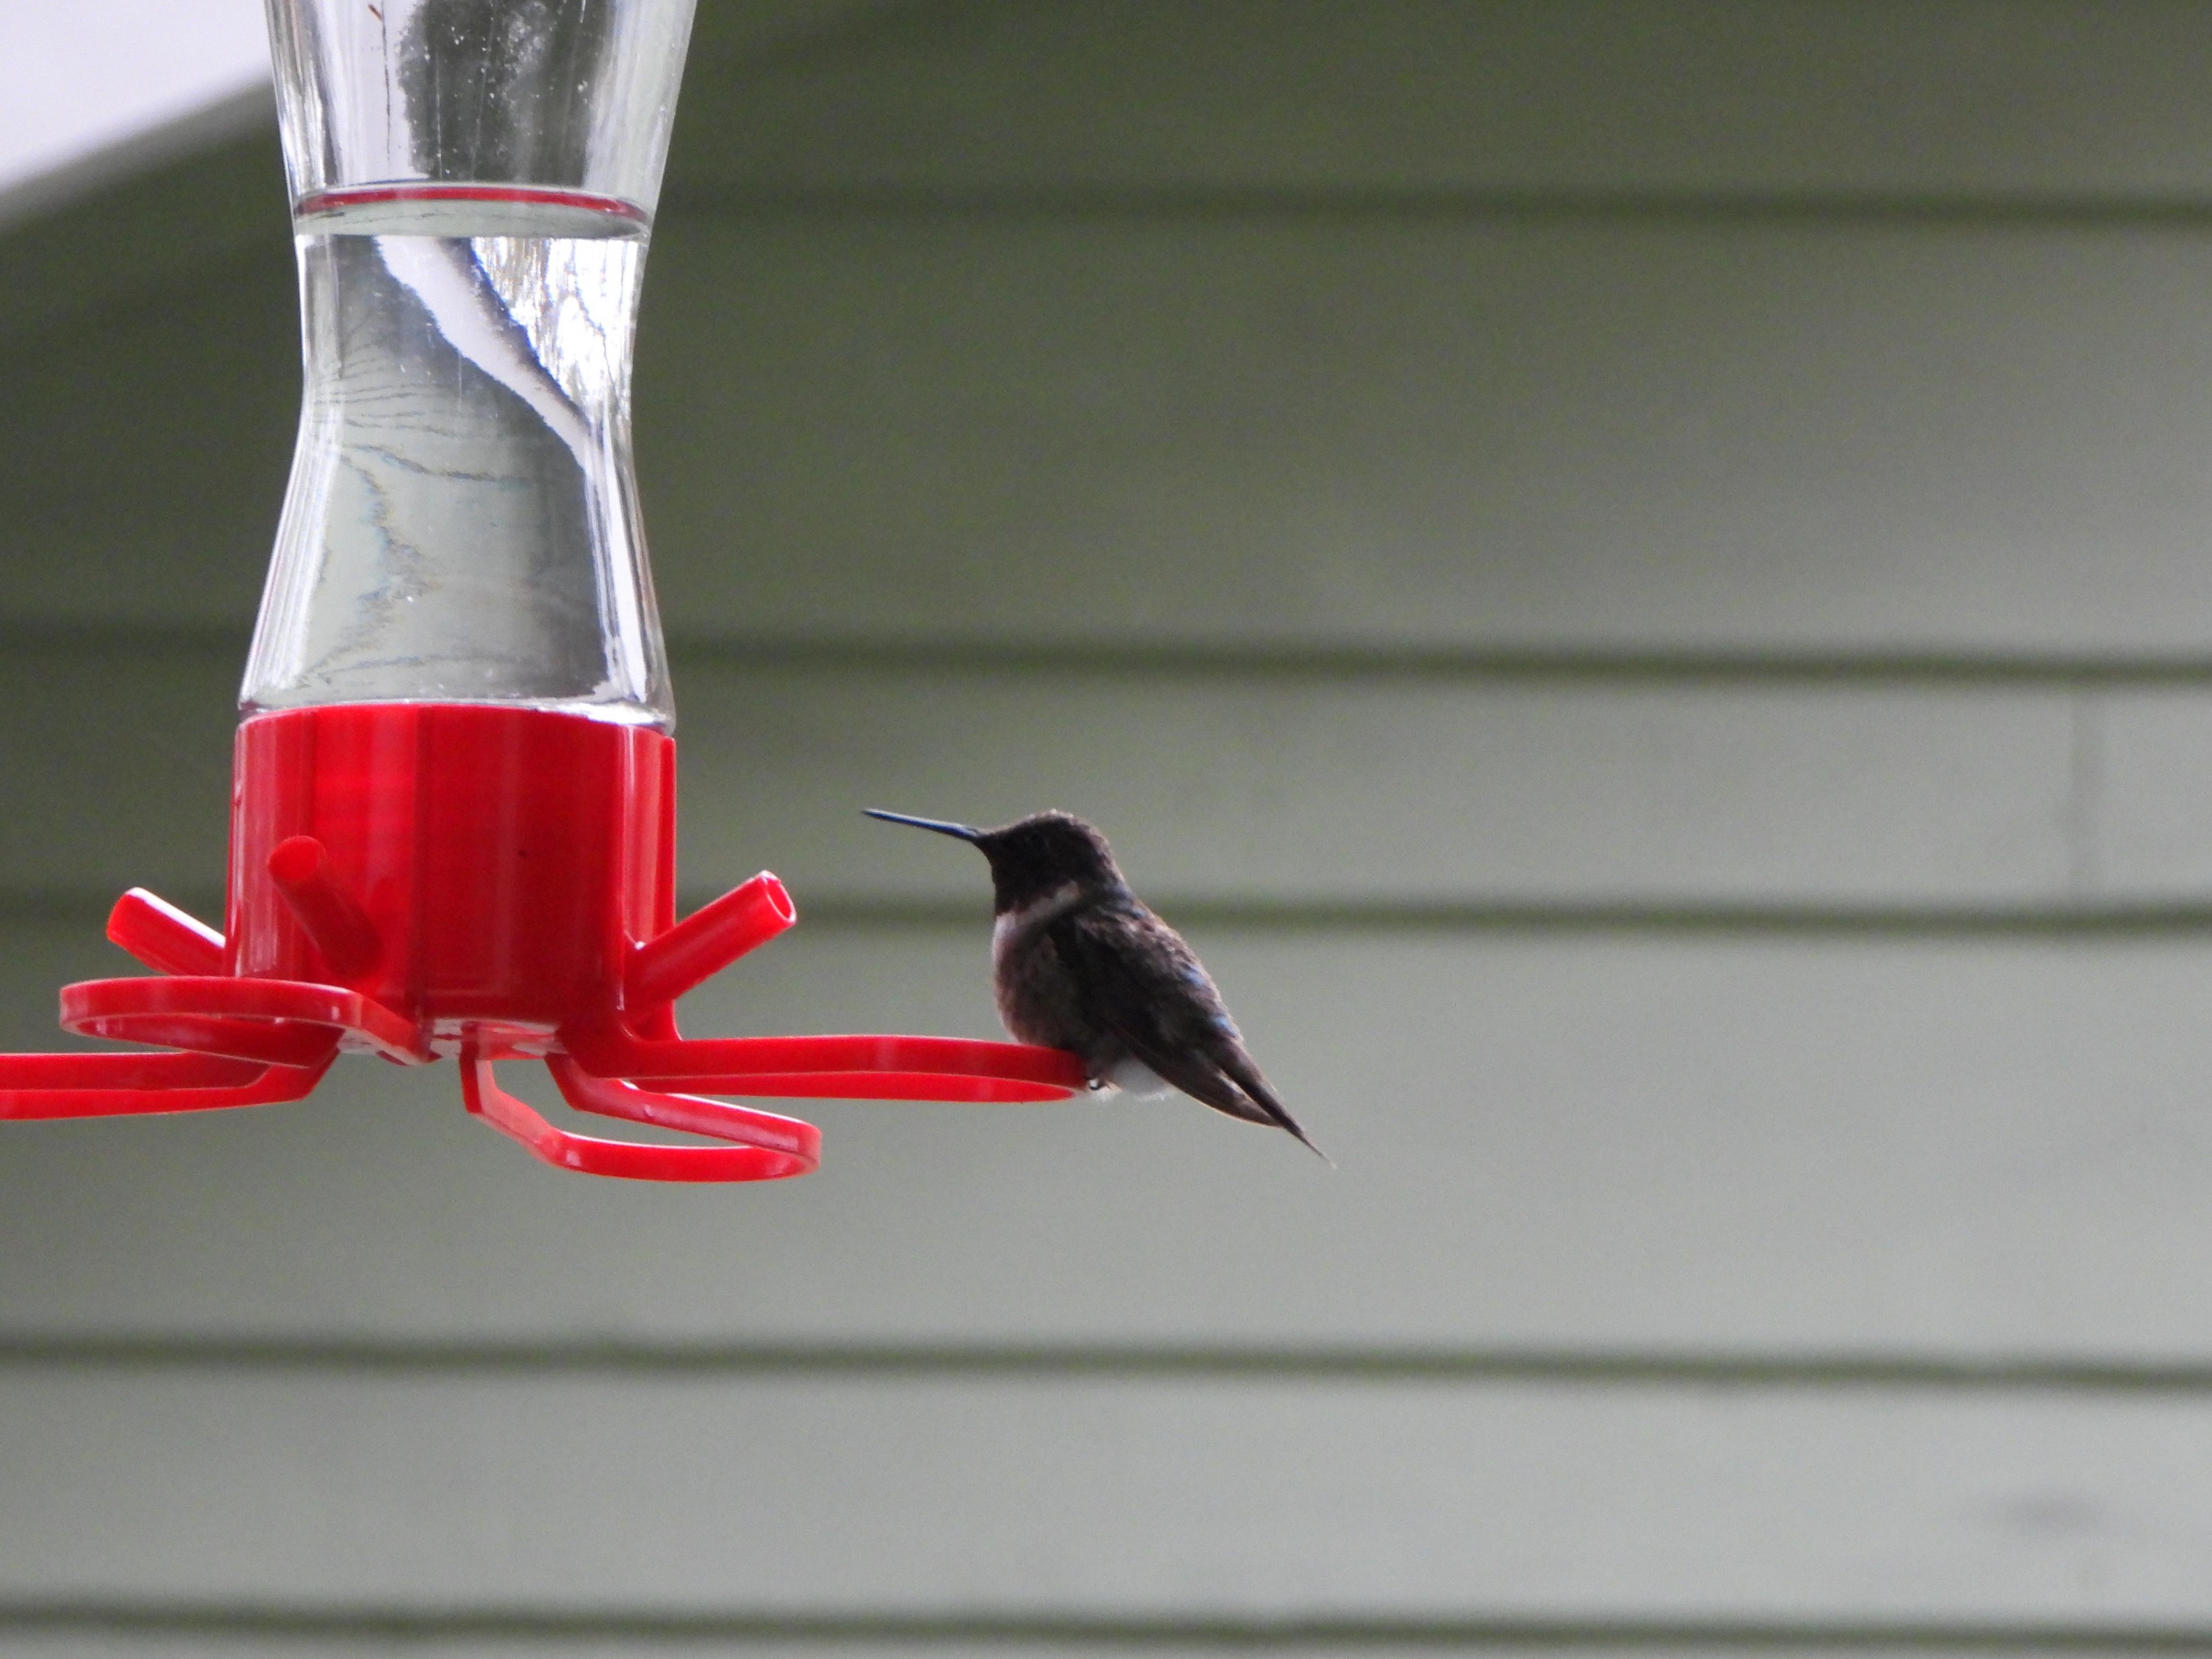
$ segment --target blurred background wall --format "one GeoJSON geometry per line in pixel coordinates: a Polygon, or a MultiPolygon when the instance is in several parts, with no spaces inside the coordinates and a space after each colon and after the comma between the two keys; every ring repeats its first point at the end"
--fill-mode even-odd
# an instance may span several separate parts
{"type": "MultiPolygon", "coordinates": [[[[219,1117],[0,1128],[0,1646],[27,1654],[905,1652],[2179,1650],[2212,1644],[2212,6],[2144,0],[921,0],[702,4],[641,325],[638,459],[679,692],[687,896],[772,866],[796,891],[802,926],[689,1000],[694,1031],[903,1029],[992,1036],[981,861],[859,817],[864,805],[992,822],[1050,805],[1091,815],[1214,968],[1262,1060],[1341,1169],[1179,1101],[1016,1109],[825,1104],[823,1171],[781,1188],[669,1191],[551,1174],[464,1117],[454,1077],[349,1061],[311,1103],[219,1117]]],[[[55,984],[121,969],[100,921],[130,884],[219,915],[231,709],[297,414],[295,301],[272,121],[259,116],[16,215],[0,238],[0,1039],[49,1047],[55,984]]]]}

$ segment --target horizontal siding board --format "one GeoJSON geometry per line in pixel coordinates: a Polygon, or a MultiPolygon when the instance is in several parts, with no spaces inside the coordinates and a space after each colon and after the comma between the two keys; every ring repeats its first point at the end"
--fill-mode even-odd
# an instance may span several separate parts
{"type": "Polygon", "coordinates": [[[640,452],[670,623],[678,634],[1552,646],[2191,652],[2212,632],[2212,586],[2198,550],[2212,336],[2200,319],[2212,245],[2188,234],[1411,222],[862,220],[843,223],[674,221],[663,231],[640,373],[640,452]]]}
{"type": "Polygon", "coordinates": [[[436,1614],[248,1613],[231,1615],[80,1615],[75,1610],[3,1622],[10,1655],[29,1659],[337,1659],[403,1650],[422,1659],[518,1659],[554,1653],[562,1659],[627,1659],[633,1655],[730,1655],[735,1659],[934,1659],[944,1654],[987,1651],[1003,1659],[1105,1659],[1137,1651],[1162,1659],[1199,1659],[1226,1652],[1297,1653],[1333,1659],[1397,1651],[1480,1654],[1487,1659],[1732,1659],[1746,1654],[1782,1659],[1848,1659],[1873,1647],[1898,1659],[1954,1659],[1963,1652],[2021,1651],[2083,1659],[2120,1659],[2191,1651],[2205,1638],[2192,1626],[2125,1632],[2040,1626],[2014,1632],[1778,1628],[1718,1631],[1638,1620],[1625,1628],[1554,1627],[1548,1621],[1426,1620],[1332,1622],[1325,1628],[1273,1620],[1203,1621],[1195,1627],[1131,1620],[766,1620],[707,1617],[436,1614]]]}
{"type": "Polygon", "coordinates": [[[50,642],[18,638],[0,653],[0,686],[5,687],[5,713],[0,715],[0,769],[9,780],[9,811],[0,818],[0,878],[17,894],[70,893],[105,902],[131,884],[167,890],[180,902],[188,895],[219,897],[223,887],[240,653],[221,647],[150,646],[143,636],[106,644],[69,640],[50,642]]]}
{"type": "Polygon", "coordinates": [[[2212,1446],[2197,1401],[1979,1400],[1676,1390],[951,1381],[872,1382],[117,1376],[90,1370],[0,1376],[0,1595],[440,1608],[474,1605],[864,1615],[1442,1616],[1927,1621],[2212,1622],[2203,1561],[2212,1540],[2212,1446]]]}
{"type": "Polygon", "coordinates": [[[899,7],[903,0],[750,0],[742,7],[719,6],[702,9],[693,24],[687,60],[691,87],[710,107],[715,100],[714,82],[726,76],[756,72],[757,61],[833,49],[852,33],[899,7]]]}
{"type": "MultiPolygon", "coordinates": [[[[1697,1356],[2049,1356],[2128,1363],[2212,1360],[2203,1265],[2212,1255],[2205,958],[2197,945],[1316,936],[1221,928],[1196,934],[1264,1064],[1340,1167],[1181,1100],[996,1109],[820,1103],[826,1164],[817,1176],[765,1188],[676,1191],[554,1174],[465,1117],[451,1067],[414,1073],[349,1060],[310,1103],[255,1112],[130,1122],[0,1127],[0,1333],[85,1335],[672,1343],[1136,1344],[1697,1356]]],[[[981,917],[969,928],[802,925],[690,1001],[695,1033],[870,1029],[993,1036],[981,917]]],[[[111,959],[89,927],[12,930],[0,1000],[10,1043],[41,1043],[54,981],[111,959]]]]}
{"type": "MultiPolygon", "coordinates": [[[[975,859],[857,819],[863,804],[993,819],[1050,801],[1106,821],[1146,889],[1190,912],[1259,1052],[1342,1167],[1176,1101],[988,1110],[824,1103],[825,1172],[777,1189],[676,1193],[552,1176],[464,1117],[453,1079],[351,1063],[309,1104],[183,1121],[0,1127],[0,1646],[52,1655],[379,1645],[362,1616],[408,1617],[471,1652],[598,1642],[629,1651],[881,1619],[856,1653],[1022,1641],[1020,1620],[1093,1620],[1160,1652],[1212,1620],[1245,1646],[1285,1618],[1509,1652],[1511,1631],[1755,1629],[1753,1645],[1805,1651],[1838,1629],[1971,1648],[1978,1625],[2071,1649],[2209,1633],[2203,1019],[2202,944],[2152,930],[2212,900],[2212,696],[2063,672],[2212,660],[2205,453],[2210,22],[2197,5],[1601,3],[856,6],[781,0],[702,37],[647,307],[640,447],[684,698],[687,884],[778,866],[817,920],[690,1001],[694,1030],[991,1030],[975,859]],[[1769,915],[1759,934],[1468,928],[1480,908],[1769,915]],[[2132,937],[1915,934],[1913,919],[2142,905],[2132,937]],[[780,1343],[933,1356],[908,1370],[748,1362],[780,1343]],[[1599,669],[1716,652],[1764,665],[1739,674],[1599,669]],[[1858,654],[1923,665],[1820,683],[1817,662],[1858,654]],[[1552,653],[1562,672],[1480,672],[1482,656],[1552,653]],[[1974,663],[2041,659],[2051,672],[1972,679],[1974,663]],[[1146,1363],[1158,1348],[1272,1364],[1146,1363]],[[1300,672],[1306,646],[1367,666],[1300,672]],[[1861,932],[1790,929],[1857,908],[1861,932]]],[[[57,981],[117,969],[95,918],[33,920],[137,880],[206,905],[220,872],[234,649],[31,638],[52,624],[237,629],[251,612],[292,435],[296,348],[283,249],[242,207],[188,227],[143,264],[65,233],[0,258],[27,294],[0,326],[2,624],[0,887],[0,1037],[42,1047],[57,981]]],[[[265,137],[173,170],[229,200],[276,186],[265,137]]]]}
{"type": "MultiPolygon", "coordinates": [[[[681,660],[684,882],[701,896],[767,865],[787,878],[804,904],[981,902],[981,865],[939,843],[862,820],[866,805],[995,822],[1050,804],[1103,823],[1146,890],[1194,905],[1596,907],[1897,912],[2112,904],[2199,906],[2212,894],[2212,693],[2196,688],[2070,689],[2063,678],[1987,683],[1847,678],[1826,684],[1755,670],[1735,676],[1293,674],[1162,663],[1137,668],[836,658],[816,663],[715,653],[681,660]]],[[[42,644],[19,637],[0,658],[0,761],[12,808],[0,821],[0,890],[96,902],[137,884],[213,908],[222,880],[238,647],[119,637],[42,644]]]]}
{"type": "Polygon", "coordinates": [[[1115,0],[1073,9],[984,3],[910,8],[799,55],[755,64],[725,88],[694,74],[673,149],[672,187],[937,188],[1218,187],[1374,192],[1425,190],[1942,192],[2002,198],[2045,192],[2128,197],[2204,191],[2212,142],[2197,84],[2212,57],[2212,23],[2187,3],[2100,8],[2081,0],[1786,6],[1743,0],[1686,4],[1642,0],[1413,0],[1352,8],[1322,0],[1115,0]]]}
{"type": "MultiPolygon", "coordinates": [[[[639,457],[667,623],[679,639],[821,638],[1513,648],[2204,654],[2212,600],[2199,530],[2212,516],[2202,456],[2212,444],[2212,334],[2202,324],[2212,242],[2185,231],[1406,220],[720,216],[672,210],[659,234],[641,340],[639,457]]],[[[296,419],[296,326],[281,245],[259,265],[172,283],[157,321],[117,305],[0,347],[11,465],[0,477],[0,620],[245,626],[258,592],[296,419]]]]}
{"type": "MultiPolygon", "coordinates": [[[[232,200],[258,187],[272,193],[273,210],[237,249],[211,251],[188,262],[173,251],[154,256],[157,295],[118,289],[114,270],[131,265],[128,247],[102,248],[112,226],[94,234],[106,274],[80,276],[72,259],[46,279],[0,264],[0,274],[26,281],[50,313],[61,295],[82,295],[65,315],[33,319],[45,325],[0,331],[0,384],[9,388],[0,417],[10,460],[0,472],[0,614],[12,623],[248,623],[268,562],[298,420],[301,379],[296,285],[289,270],[279,174],[264,171],[276,158],[256,144],[246,178],[201,178],[199,167],[168,181],[184,200],[232,200]]],[[[157,249],[192,248],[194,238],[171,234],[164,216],[138,221],[138,234],[157,249]]],[[[1,243],[8,264],[23,263],[1,243]]]]}
{"type": "MultiPolygon", "coordinates": [[[[1357,677],[1303,682],[1261,673],[1056,672],[1045,668],[760,666],[705,659],[682,672],[683,881],[706,893],[772,866],[808,902],[983,901],[985,869],[973,854],[862,818],[866,805],[995,823],[1048,805],[1091,815],[1112,832],[1134,878],[1157,896],[1235,902],[2056,905],[2100,896],[2084,879],[2108,824],[2133,825],[2133,795],[2085,784],[2075,699],[2063,686],[1713,684],[1357,677]]],[[[10,779],[11,811],[0,820],[0,886],[105,899],[132,884],[207,904],[222,882],[236,661],[225,647],[136,653],[122,646],[19,649],[0,662],[0,771],[10,779]]],[[[2204,890],[2194,866],[2130,880],[2119,854],[2150,844],[2146,823],[2103,862],[2116,891],[2193,900],[2204,890]]],[[[2125,775],[2171,835],[2176,782],[2148,768],[2125,775]]],[[[2175,702],[2148,692],[2154,709],[2212,708],[2212,693],[2175,702]]],[[[2102,694],[2122,722],[2139,693],[2102,694]]]]}
{"type": "Polygon", "coordinates": [[[975,855],[859,817],[865,805],[996,823],[1047,805],[1077,811],[1109,827],[1134,878],[1157,891],[1265,901],[1492,898],[1978,901],[2065,896],[2070,875],[2071,709],[2065,693],[1929,692],[1923,688],[1652,690],[1368,682],[1298,685],[1249,678],[733,670],[685,677],[685,738],[716,758],[684,774],[686,856],[733,876],[750,861],[773,863],[801,895],[981,896],[984,867],[975,855]]]}
{"type": "Polygon", "coordinates": [[[2104,892],[2212,893],[2212,702],[2169,690],[2081,705],[2081,757],[2089,772],[2081,779],[2085,795],[2100,804],[2094,812],[2099,828],[2085,856],[2094,866],[2081,872],[2087,884],[2104,892]]]}

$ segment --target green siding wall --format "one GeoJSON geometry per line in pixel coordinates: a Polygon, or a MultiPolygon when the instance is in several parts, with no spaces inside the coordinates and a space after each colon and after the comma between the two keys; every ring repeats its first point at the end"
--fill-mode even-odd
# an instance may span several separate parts
{"type": "MultiPolygon", "coordinates": [[[[990,820],[1051,804],[1091,814],[1212,964],[1267,1067],[1341,1168],[1176,1101],[999,1109],[825,1103],[823,1172],[778,1189],[670,1192],[552,1175],[465,1119],[453,1077],[349,1062],[311,1103],[209,1119],[0,1127],[0,1646],[32,1655],[328,1653],[1146,1651],[2178,1651],[2211,1643],[2211,1030],[2212,568],[2212,8],[2198,4],[1437,3],[707,4],[647,289],[637,444],[682,714],[684,884],[696,900],[769,866],[793,884],[801,927],[688,1001],[694,1031],[899,1029],[991,1035],[981,864],[860,819],[864,805],[990,820]]],[[[0,1039],[47,1045],[55,983],[117,969],[100,917],[127,884],[218,906],[232,696],[288,462],[297,389],[293,294],[274,145],[266,137],[169,164],[0,239],[0,1039]]]]}

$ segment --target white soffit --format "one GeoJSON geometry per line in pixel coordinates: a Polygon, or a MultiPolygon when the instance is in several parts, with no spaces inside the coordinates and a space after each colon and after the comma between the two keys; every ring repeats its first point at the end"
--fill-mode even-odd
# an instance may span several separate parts
{"type": "Polygon", "coordinates": [[[172,153],[220,139],[270,117],[269,57],[261,0],[0,0],[0,221],[10,219],[172,153]]]}

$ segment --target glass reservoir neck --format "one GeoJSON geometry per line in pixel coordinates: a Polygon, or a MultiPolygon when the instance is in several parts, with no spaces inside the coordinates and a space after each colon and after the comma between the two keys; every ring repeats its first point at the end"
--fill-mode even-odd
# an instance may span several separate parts
{"type": "Polygon", "coordinates": [[[584,191],[503,183],[403,180],[313,191],[297,203],[295,228],[301,282],[305,388],[294,466],[241,702],[247,713],[356,702],[487,702],[536,707],[669,729],[674,714],[629,453],[631,349],[649,217],[636,204],[584,191]]]}

